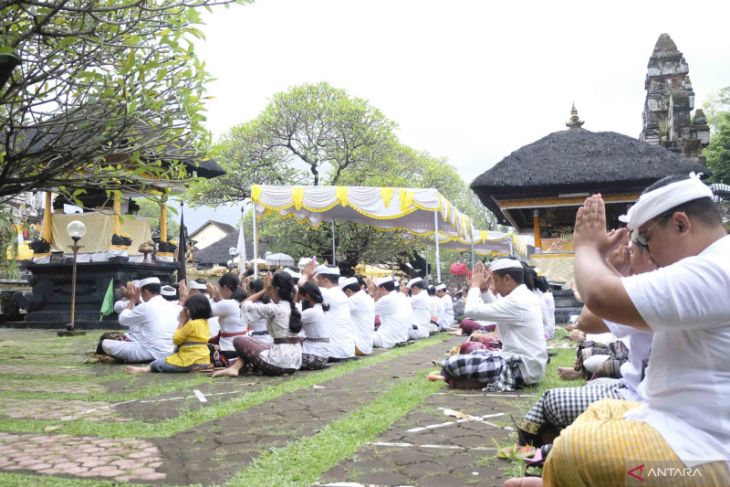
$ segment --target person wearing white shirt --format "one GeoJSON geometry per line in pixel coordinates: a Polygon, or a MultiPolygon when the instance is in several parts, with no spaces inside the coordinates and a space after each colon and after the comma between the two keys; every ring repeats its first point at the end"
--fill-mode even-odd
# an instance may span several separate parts
{"type": "Polygon", "coordinates": [[[139,280],[140,289],[134,288],[130,282],[126,291],[130,299],[126,308],[121,313],[119,319],[124,326],[137,329],[139,334],[135,341],[104,340],[101,345],[105,354],[122,361],[131,363],[151,361],[172,354],[174,349],[172,338],[178,324],[178,307],[160,296],[160,280],[155,277],[139,280]],[[138,299],[142,299],[140,303],[135,306],[138,299]]]}
{"type": "Polygon", "coordinates": [[[374,296],[375,302],[375,315],[380,317],[380,325],[373,335],[373,346],[379,348],[391,348],[400,343],[405,343],[408,339],[408,333],[413,322],[412,310],[405,297],[397,291],[393,277],[384,277],[368,283],[370,294],[374,296]]]}
{"type": "MultiPolygon", "coordinates": [[[[241,308],[241,316],[242,320],[247,322],[250,329],[250,336],[254,339],[265,344],[270,345],[273,343],[273,339],[268,330],[267,325],[267,320],[264,318],[258,318],[250,319],[245,312],[242,305],[241,308]]],[[[264,282],[262,279],[255,279],[248,281],[248,295],[253,295],[263,290],[264,282]]],[[[268,296],[264,294],[259,301],[265,304],[271,302],[268,296]]]]}
{"type": "MultiPolygon", "coordinates": [[[[547,390],[518,424],[518,433],[521,445],[530,444],[537,447],[553,441],[560,431],[570,425],[591,404],[605,398],[637,400],[642,400],[639,385],[644,376],[645,365],[649,359],[653,333],[603,320],[584,307],[580,316],[578,328],[587,333],[597,333],[610,332],[618,338],[626,341],[629,350],[628,360],[620,366],[621,379],[601,378],[592,380],[582,387],[564,387],[547,390]]],[[[628,237],[625,242],[612,257],[612,265],[623,274],[632,275],[656,270],[656,266],[644,249],[628,242],[628,237]]]]}
{"type": "Polygon", "coordinates": [[[626,479],[627,464],[642,464],[648,469],[658,466],[693,472],[694,479],[685,479],[685,485],[730,485],[730,408],[727,403],[730,392],[730,308],[727,303],[730,286],[730,241],[709,187],[692,174],[688,177],[669,176],[648,187],[625,217],[633,242],[646,248],[659,270],[623,278],[606,260],[628,230],[623,229],[607,235],[605,205],[601,195],[590,196],[578,211],[573,240],[575,251],[575,281],[585,304],[595,314],[603,319],[654,333],[651,354],[645,380],[638,386],[644,402],[605,399],[594,404],[557,438],[543,470],[544,485],[621,485],[626,479]]]}
{"type": "Polygon", "coordinates": [[[445,284],[442,283],[435,286],[436,296],[441,300],[443,309],[443,324],[440,330],[450,329],[454,323],[454,312],[452,299],[445,284]]]}
{"type": "MultiPolygon", "coordinates": [[[[189,283],[186,288],[187,292],[187,296],[192,296],[197,294],[201,294],[207,297],[212,307],[214,303],[214,301],[210,295],[208,288],[209,282],[203,278],[197,278],[189,283]]],[[[211,336],[217,336],[220,330],[219,319],[216,315],[208,319],[211,336]]],[[[185,283],[181,281],[180,285],[185,288],[185,283]]]]}
{"type": "Polygon", "coordinates": [[[446,328],[446,324],[445,315],[444,305],[441,299],[436,296],[436,291],[435,286],[431,285],[427,286],[427,291],[429,298],[430,307],[432,315],[437,318],[436,323],[439,330],[446,328]]]}
{"type": "Polygon", "coordinates": [[[207,291],[213,302],[211,307],[212,317],[218,318],[219,332],[211,338],[219,344],[221,352],[229,359],[239,357],[232,340],[236,337],[246,335],[248,327],[245,314],[241,314],[241,305],[233,296],[234,292],[239,288],[240,282],[237,276],[231,273],[226,273],[219,278],[218,287],[211,283],[207,283],[207,291]]]}
{"type": "Polygon", "coordinates": [[[348,301],[355,337],[355,352],[357,356],[371,355],[373,348],[373,338],[375,318],[374,302],[372,297],[363,289],[358,279],[354,277],[344,278],[340,284],[344,293],[348,297],[348,301]]]}
{"type": "Polygon", "coordinates": [[[430,305],[426,288],[427,286],[421,277],[409,280],[406,287],[411,291],[412,295],[410,303],[413,313],[413,323],[408,335],[410,340],[416,340],[426,338],[430,335],[430,326],[432,323],[432,317],[430,305]]]}
{"type": "Polygon", "coordinates": [[[295,305],[295,286],[286,272],[278,272],[272,276],[268,273],[264,279],[264,285],[262,290],[247,297],[242,306],[251,320],[265,318],[270,335],[274,338],[270,346],[247,336],[238,336],[234,338],[233,344],[240,357],[230,366],[214,373],[212,377],[225,376],[236,377],[248,363],[265,375],[274,376],[294,373],[302,365],[302,348],[299,333],[302,328],[301,316],[295,305]],[[262,303],[261,298],[265,295],[269,297],[270,303],[262,303]]]}
{"type": "Polygon", "coordinates": [[[298,292],[303,309],[302,316],[302,325],[305,337],[302,347],[302,370],[318,370],[326,367],[329,359],[329,325],[325,315],[329,310],[329,305],[324,303],[324,299],[318,286],[312,282],[308,281],[301,285],[298,292]]]}
{"type": "Polygon", "coordinates": [[[441,375],[429,375],[430,380],[442,379],[454,387],[471,387],[480,386],[489,391],[508,391],[522,386],[538,383],[543,377],[547,360],[547,353],[540,310],[540,301],[524,284],[524,271],[519,261],[503,258],[492,261],[489,272],[481,262],[477,263],[471,281],[471,287],[466,299],[465,313],[471,317],[496,321],[502,345],[502,351],[477,350],[467,355],[452,356],[442,363],[441,375]],[[480,296],[481,291],[488,289],[492,279],[496,292],[504,297],[489,304],[484,304],[480,296]]]}
{"type": "Polygon", "coordinates": [[[555,325],[555,305],[554,296],[551,291],[547,278],[544,276],[537,276],[536,285],[537,290],[540,294],[541,299],[545,302],[545,310],[546,316],[543,317],[544,322],[546,339],[552,339],[554,335],[555,325]]]}
{"type": "Polygon", "coordinates": [[[311,281],[318,285],[325,303],[330,307],[325,316],[329,324],[329,358],[331,362],[350,359],[355,357],[355,334],[351,320],[350,309],[347,297],[342,291],[339,286],[340,273],[338,268],[325,265],[320,265],[315,268],[313,261],[306,266],[302,273],[304,281],[311,281]]]}

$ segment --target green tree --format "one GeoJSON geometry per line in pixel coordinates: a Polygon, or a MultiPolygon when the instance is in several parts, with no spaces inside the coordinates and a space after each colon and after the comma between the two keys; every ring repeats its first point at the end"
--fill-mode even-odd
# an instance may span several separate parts
{"type": "Polygon", "coordinates": [[[194,160],[202,157],[209,142],[203,116],[204,86],[209,77],[194,51],[193,40],[202,37],[200,10],[216,4],[234,2],[245,3],[249,0],[91,0],[82,2],[40,0],[32,2],[0,2],[0,151],[0,200],[23,191],[54,188],[71,193],[78,187],[118,188],[132,182],[138,187],[150,179],[185,177],[185,173],[175,161],[181,157],[194,160]],[[163,165],[160,154],[170,155],[163,165]]]}
{"type": "MultiPolygon", "coordinates": [[[[135,200],[140,206],[138,213],[139,216],[147,218],[149,220],[151,229],[154,232],[159,232],[160,224],[160,206],[157,201],[144,198],[135,200]]],[[[180,226],[178,222],[170,217],[178,212],[174,207],[168,205],[167,232],[168,239],[177,240],[179,236],[180,226]]]]}
{"type": "Polygon", "coordinates": [[[707,116],[712,129],[712,133],[708,147],[703,152],[708,164],[713,173],[713,181],[730,184],[730,87],[727,87],[710,97],[708,101],[705,105],[707,116]]]}

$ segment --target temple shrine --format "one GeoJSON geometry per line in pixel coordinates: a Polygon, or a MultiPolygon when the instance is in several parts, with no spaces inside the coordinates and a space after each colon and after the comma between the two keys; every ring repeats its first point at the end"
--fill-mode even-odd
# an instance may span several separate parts
{"type": "Polygon", "coordinates": [[[554,281],[571,281],[573,260],[572,231],[577,210],[588,195],[601,192],[605,200],[609,228],[622,226],[618,219],[638,197],[643,188],[667,175],[693,172],[708,172],[700,155],[710,137],[702,110],[697,110],[693,120],[690,112],[694,105],[694,95],[689,80],[687,63],[668,35],[661,34],[650,59],[646,81],[647,97],[643,113],[644,129],[639,139],[613,132],[593,132],[585,129],[574,105],[565,130],[552,133],[515,151],[473,181],[471,187],[483,202],[495,215],[500,224],[512,226],[520,233],[531,235],[536,249],[531,262],[554,281]]]}

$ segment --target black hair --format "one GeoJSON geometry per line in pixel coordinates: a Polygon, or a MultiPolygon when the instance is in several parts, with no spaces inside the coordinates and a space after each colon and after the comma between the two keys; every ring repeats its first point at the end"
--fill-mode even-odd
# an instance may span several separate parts
{"type": "Polygon", "coordinates": [[[524,273],[524,281],[523,281],[526,286],[530,291],[534,291],[536,288],[536,284],[537,274],[532,266],[531,266],[523,262],[522,261],[522,265],[524,273]]]}
{"type": "Polygon", "coordinates": [[[421,289],[426,289],[427,287],[426,283],[422,280],[415,283],[413,283],[411,287],[417,287],[421,289]]]}
{"type": "Polygon", "coordinates": [[[231,273],[225,273],[220,277],[219,282],[219,286],[224,287],[228,289],[232,292],[239,288],[240,282],[237,276],[231,273]]]}
{"type": "Polygon", "coordinates": [[[289,302],[291,311],[289,322],[289,330],[293,333],[299,333],[302,328],[301,315],[294,303],[294,298],[295,287],[291,280],[291,276],[285,272],[276,272],[272,279],[272,285],[276,291],[280,299],[289,302]]]}
{"type": "Polygon", "coordinates": [[[212,313],[209,299],[203,295],[197,294],[188,298],[185,303],[185,307],[188,311],[189,320],[202,319],[210,319],[212,313]]]}
{"type": "MultiPolygon", "coordinates": [[[[713,201],[711,197],[704,197],[686,202],[676,206],[668,210],[653,218],[654,221],[658,221],[663,227],[675,212],[684,212],[687,216],[697,220],[706,226],[711,227],[722,225],[722,217],[717,205],[713,201]]],[[[689,176],[684,174],[677,174],[667,176],[646,187],[641,193],[644,194],[673,183],[689,179],[689,176]]]]}
{"type": "Polygon", "coordinates": [[[361,290],[361,286],[360,283],[353,283],[343,287],[343,292],[347,290],[351,290],[353,293],[357,293],[361,290]]]}
{"type": "Polygon", "coordinates": [[[306,296],[306,300],[312,304],[321,304],[323,311],[328,311],[330,307],[328,303],[324,303],[324,299],[318,286],[311,282],[307,280],[299,289],[299,293],[306,296]]]}
{"type": "Polygon", "coordinates": [[[383,288],[390,292],[395,290],[395,285],[394,281],[388,281],[378,286],[383,288]]]}
{"type": "Polygon", "coordinates": [[[245,291],[239,287],[232,292],[231,300],[232,298],[240,303],[244,301],[247,297],[247,295],[245,291]]]}
{"type": "Polygon", "coordinates": [[[508,274],[517,284],[523,284],[525,281],[525,273],[523,269],[511,268],[508,269],[496,270],[492,272],[499,277],[503,277],[508,274]]]}
{"type": "Polygon", "coordinates": [[[538,276],[535,282],[536,288],[540,291],[544,293],[550,291],[550,286],[548,281],[546,277],[544,276],[538,276]]]}
{"type": "MultiPolygon", "coordinates": [[[[264,287],[264,283],[262,279],[257,278],[250,282],[251,289],[254,294],[262,291],[264,287]]],[[[260,302],[266,304],[270,302],[270,298],[265,295],[261,297],[260,302]]]]}
{"type": "Polygon", "coordinates": [[[431,296],[435,296],[436,290],[435,291],[435,286],[431,285],[430,285],[425,289],[427,289],[427,293],[431,296]]]}
{"type": "Polygon", "coordinates": [[[145,285],[141,287],[141,290],[146,290],[149,292],[154,295],[159,295],[161,291],[161,284],[157,283],[151,283],[145,285]]]}
{"type": "Polygon", "coordinates": [[[320,273],[316,275],[325,279],[334,284],[338,284],[339,279],[340,275],[330,274],[320,273]]]}

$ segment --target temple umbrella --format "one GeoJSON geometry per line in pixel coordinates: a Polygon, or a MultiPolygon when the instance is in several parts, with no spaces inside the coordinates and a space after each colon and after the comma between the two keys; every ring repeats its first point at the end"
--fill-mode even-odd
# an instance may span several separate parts
{"type": "Polygon", "coordinates": [[[295,265],[294,259],[290,256],[286,254],[282,253],[272,253],[265,256],[265,260],[268,265],[273,266],[277,266],[281,267],[286,266],[294,267],[295,265]]]}

